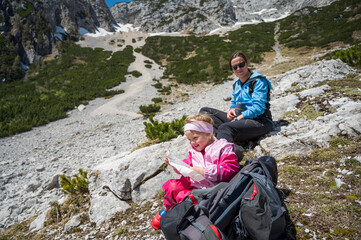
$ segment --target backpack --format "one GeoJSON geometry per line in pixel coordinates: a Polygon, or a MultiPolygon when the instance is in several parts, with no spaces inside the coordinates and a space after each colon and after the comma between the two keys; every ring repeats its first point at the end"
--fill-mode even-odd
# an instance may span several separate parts
{"type": "Polygon", "coordinates": [[[269,156],[264,156],[251,161],[229,182],[222,182],[211,188],[194,190],[181,202],[168,211],[161,219],[161,229],[167,239],[245,239],[285,239],[290,237],[286,236],[286,217],[287,210],[275,187],[277,183],[278,176],[276,163],[274,158],[269,156]]]}

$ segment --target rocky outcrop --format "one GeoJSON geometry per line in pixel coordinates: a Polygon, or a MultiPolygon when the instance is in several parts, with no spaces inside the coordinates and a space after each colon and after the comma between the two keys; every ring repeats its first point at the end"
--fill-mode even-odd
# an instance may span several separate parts
{"type": "Polygon", "coordinates": [[[114,24],[116,24],[105,1],[106,0],[84,0],[76,1],[72,0],[50,1],[37,1],[33,0],[25,1],[13,1],[3,0],[0,6],[2,20],[0,26],[0,31],[5,37],[15,48],[16,53],[20,56],[21,62],[27,65],[40,57],[51,53],[58,38],[61,38],[66,35],[72,37],[78,37],[80,29],[84,29],[89,32],[95,32],[97,28],[101,27],[109,31],[114,31],[114,24]]]}
{"type": "Polygon", "coordinates": [[[123,24],[129,23],[134,24],[135,27],[139,27],[141,31],[150,32],[182,32],[207,33],[215,29],[226,26],[231,26],[237,23],[254,22],[271,21],[288,15],[304,7],[309,6],[319,7],[331,4],[334,0],[313,1],[307,0],[299,1],[295,0],[289,1],[281,1],[273,0],[269,1],[247,0],[212,0],[208,1],[200,0],[186,0],[154,1],[138,0],[140,1],[122,2],[116,4],[110,9],[116,21],[123,24]]]}
{"type": "Polygon", "coordinates": [[[301,115],[300,111],[296,112],[298,105],[304,105],[309,104],[315,115],[308,118],[304,117],[270,133],[268,137],[260,141],[260,145],[255,149],[258,154],[267,153],[279,159],[281,159],[291,154],[300,156],[309,154],[314,148],[324,148],[329,147],[329,139],[339,136],[355,137],[361,134],[361,122],[357,120],[361,118],[361,103],[354,101],[350,98],[331,91],[329,85],[333,81],[345,78],[349,74],[356,73],[353,69],[340,60],[324,60],[288,72],[272,79],[273,91],[272,112],[273,116],[276,120],[283,117],[288,112],[292,112],[301,115]],[[325,112],[317,117],[317,112],[325,112]]]}

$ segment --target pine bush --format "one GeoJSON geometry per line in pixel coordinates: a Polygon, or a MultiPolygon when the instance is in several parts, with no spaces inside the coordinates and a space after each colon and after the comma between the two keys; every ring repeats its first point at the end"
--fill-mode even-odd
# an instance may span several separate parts
{"type": "Polygon", "coordinates": [[[183,134],[183,131],[184,121],[186,118],[185,114],[181,119],[174,119],[171,123],[167,122],[163,122],[163,120],[160,124],[158,121],[153,119],[153,116],[149,117],[150,123],[146,122],[143,123],[145,126],[146,137],[150,140],[157,140],[161,142],[164,142],[183,134]]]}
{"type": "Polygon", "coordinates": [[[332,58],[336,59],[338,58],[347,63],[353,66],[361,67],[361,45],[357,45],[345,50],[340,50],[336,52],[335,51],[335,56],[332,58]]]}
{"type": "Polygon", "coordinates": [[[67,194],[79,194],[88,193],[89,191],[88,187],[89,183],[88,178],[87,176],[88,172],[81,169],[79,169],[79,175],[74,173],[73,178],[69,178],[64,174],[60,176],[61,181],[60,182],[62,187],[62,191],[67,194]]]}

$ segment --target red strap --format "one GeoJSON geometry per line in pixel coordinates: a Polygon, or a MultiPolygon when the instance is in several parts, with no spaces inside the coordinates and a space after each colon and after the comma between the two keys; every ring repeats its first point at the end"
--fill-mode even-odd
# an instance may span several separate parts
{"type": "Polygon", "coordinates": [[[250,200],[253,200],[255,195],[257,195],[257,189],[255,183],[253,186],[253,192],[251,197],[250,200]]]}
{"type": "Polygon", "coordinates": [[[213,225],[210,225],[210,226],[213,230],[218,238],[221,240],[222,240],[217,228],[213,225]]]}
{"type": "Polygon", "coordinates": [[[189,195],[189,196],[193,204],[193,205],[197,205],[198,203],[194,195],[190,194],[189,195]]]}

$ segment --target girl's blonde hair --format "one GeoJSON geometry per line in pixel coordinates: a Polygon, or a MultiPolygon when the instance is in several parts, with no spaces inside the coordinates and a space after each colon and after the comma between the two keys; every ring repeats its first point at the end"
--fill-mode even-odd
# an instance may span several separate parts
{"type": "Polygon", "coordinates": [[[189,116],[185,119],[185,123],[188,123],[198,121],[203,121],[211,124],[212,126],[213,124],[213,119],[209,116],[205,114],[195,114],[197,115],[189,116]]]}

